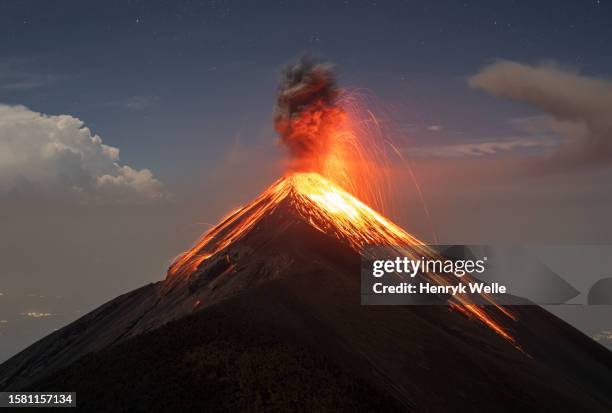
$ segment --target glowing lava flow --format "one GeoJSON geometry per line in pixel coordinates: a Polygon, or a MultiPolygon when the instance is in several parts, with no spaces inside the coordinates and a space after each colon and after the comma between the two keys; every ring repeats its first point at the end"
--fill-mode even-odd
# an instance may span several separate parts
{"type": "Polygon", "coordinates": [[[385,245],[422,245],[422,243],[351,195],[317,173],[294,173],[280,179],[248,205],[233,212],[220,223],[203,236],[193,247],[174,262],[169,271],[170,275],[182,274],[187,275],[196,270],[203,261],[220,251],[244,235],[264,217],[273,211],[285,198],[289,198],[296,212],[317,229],[348,243],[358,251],[366,244],[385,245]]]}
{"type": "MultiPolygon", "coordinates": [[[[335,184],[318,174],[305,172],[290,174],[278,180],[263,193],[248,205],[235,211],[207,233],[188,251],[178,258],[169,269],[169,276],[189,276],[206,260],[242,237],[255,227],[262,219],[274,211],[286,198],[296,213],[315,228],[344,242],[362,254],[365,245],[386,246],[395,254],[417,259],[421,257],[438,257],[437,253],[399,227],[335,184]]],[[[470,303],[466,298],[456,295],[456,302],[451,303],[453,307],[468,316],[476,318],[507,340],[514,342],[510,334],[481,307],[470,303]]],[[[438,274],[427,274],[431,280],[441,285],[448,285],[453,281],[438,274]]],[[[505,315],[514,318],[504,307],[494,306],[505,315]]],[[[490,298],[484,297],[494,305],[490,298]]]]}

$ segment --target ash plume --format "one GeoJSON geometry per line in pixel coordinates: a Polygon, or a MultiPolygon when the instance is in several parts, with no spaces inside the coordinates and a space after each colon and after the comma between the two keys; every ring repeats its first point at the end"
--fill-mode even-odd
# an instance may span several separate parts
{"type": "Polygon", "coordinates": [[[297,62],[284,68],[281,75],[274,111],[274,123],[276,131],[280,134],[280,142],[287,150],[291,158],[293,168],[304,170],[318,170],[332,146],[333,130],[341,120],[343,112],[337,101],[339,91],[337,87],[333,64],[320,62],[310,56],[302,56],[297,62]]]}

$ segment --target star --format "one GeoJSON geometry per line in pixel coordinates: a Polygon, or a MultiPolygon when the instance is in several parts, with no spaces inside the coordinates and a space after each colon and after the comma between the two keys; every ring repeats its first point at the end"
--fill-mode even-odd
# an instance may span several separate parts
{"type": "Polygon", "coordinates": [[[311,43],[316,43],[320,42],[319,32],[313,32],[315,33],[311,34],[309,41],[311,43]]]}

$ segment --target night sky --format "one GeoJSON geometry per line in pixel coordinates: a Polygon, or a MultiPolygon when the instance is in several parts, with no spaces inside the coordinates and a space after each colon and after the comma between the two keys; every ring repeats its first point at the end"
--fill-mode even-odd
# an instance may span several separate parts
{"type": "Polygon", "coordinates": [[[138,167],[148,167],[167,183],[177,183],[196,173],[197,165],[209,160],[238,135],[245,142],[273,137],[270,116],[279,68],[306,50],[338,64],[342,86],[365,89],[394,109],[404,124],[420,129],[439,124],[447,131],[442,138],[485,139],[513,133],[504,119],[530,113],[526,107],[495,100],[466,86],[465,78],[493,59],[500,58],[530,63],[550,59],[590,74],[605,75],[611,73],[612,2],[586,1],[378,2],[374,1],[300,2],[263,2],[189,1],[145,2],[20,1],[0,3],[0,102],[25,105],[36,111],[51,114],[67,113],[79,118],[108,144],[121,148],[122,159],[138,167]]]}
{"type": "MultiPolygon", "coordinates": [[[[170,261],[229,210],[249,200],[279,175],[282,156],[272,124],[272,111],[281,68],[307,51],[336,65],[340,86],[361,93],[391,126],[394,141],[412,163],[425,198],[417,197],[412,177],[399,170],[397,201],[404,214],[390,217],[422,239],[454,243],[479,243],[612,245],[612,72],[612,1],[340,1],[278,2],[184,1],[0,1],[0,334],[0,361],[119,294],[163,278],[170,261]]],[[[575,326],[612,347],[612,307],[552,309],[575,326]]],[[[576,288],[588,288],[593,279],[588,277],[576,288]]]]}

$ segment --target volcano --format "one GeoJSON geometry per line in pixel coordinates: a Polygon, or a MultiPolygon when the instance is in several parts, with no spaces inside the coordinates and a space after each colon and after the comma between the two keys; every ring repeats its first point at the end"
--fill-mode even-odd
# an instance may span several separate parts
{"type": "MultiPolygon", "coordinates": [[[[315,173],[287,174],[245,207],[231,213],[171,265],[166,278],[114,299],[71,324],[37,342],[0,366],[0,388],[4,390],[77,391],[78,407],[84,411],[164,411],[181,409],[199,411],[516,411],[611,411],[612,401],[609,385],[612,380],[612,357],[611,352],[538,306],[477,306],[460,300],[449,306],[360,306],[360,261],[366,244],[382,245],[408,256],[433,255],[427,246],[329,180],[315,173]]],[[[432,281],[444,284],[445,280],[432,275],[432,281]]]]}

